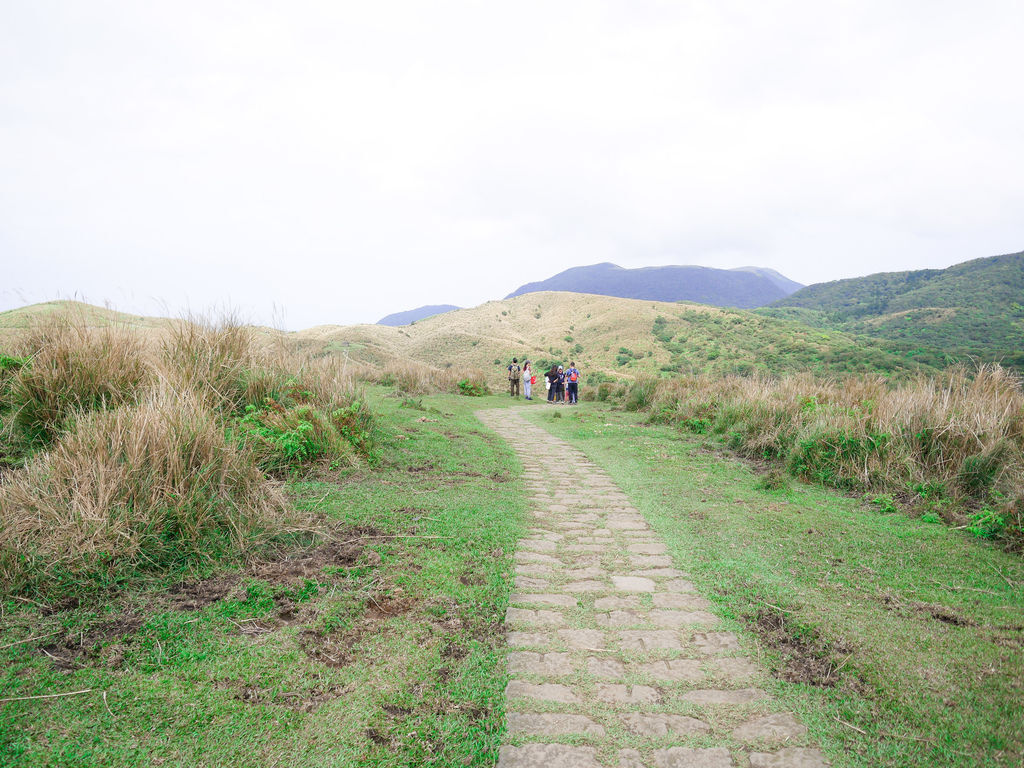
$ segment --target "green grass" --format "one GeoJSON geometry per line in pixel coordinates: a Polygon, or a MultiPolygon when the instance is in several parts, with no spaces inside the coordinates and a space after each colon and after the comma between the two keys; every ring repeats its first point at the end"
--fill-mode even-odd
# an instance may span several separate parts
{"type": "Polygon", "coordinates": [[[789,317],[853,334],[867,335],[904,351],[909,356],[934,365],[946,361],[997,361],[1020,370],[1024,367],[1024,356],[1020,342],[1024,311],[1020,301],[1024,291],[1024,256],[1023,252],[968,261],[945,269],[882,273],[810,286],[757,312],[766,316],[789,317]]]}
{"type": "Polygon", "coordinates": [[[517,462],[507,445],[481,428],[472,409],[505,404],[500,398],[427,397],[411,402],[376,388],[370,395],[383,432],[378,466],[324,472],[321,479],[290,483],[289,492],[297,506],[322,515],[344,540],[361,531],[375,536],[354,562],[320,568],[302,578],[283,578],[279,571],[255,568],[204,574],[231,584],[224,597],[191,611],[176,598],[174,577],[89,601],[79,606],[41,605],[5,598],[0,628],[0,699],[92,690],[79,696],[0,703],[0,766],[225,765],[378,766],[493,764],[503,728],[503,616],[510,589],[514,543],[522,534],[524,503],[517,462]],[[110,629],[113,621],[125,622],[123,632],[110,629]],[[8,645],[44,634],[40,640],[8,645]]]}
{"type": "Polygon", "coordinates": [[[770,690],[800,715],[835,766],[1019,766],[1024,755],[1024,725],[1019,714],[1024,692],[1024,564],[1018,557],[957,532],[794,481],[779,489],[767,489],[755,471],[700,439],[665,427],[636,424],[636,417],[590,403],[561,419],[539,410],[530,416],[538,423],[581,448],[619,483],[666,542],[679,567],[686,570],[751,653],[777,673],[770,690]],[[825,687],[780,679],[794,676],[794,656],[760,639],[756,628],[759,611],[763,620],[782,620],[788,636],[800,640],[810,660],[829,670],[839,685],[825,687]]]}
{"type": "MultiPolygon", "coordinates": [[[[652,335],[670,359],[659,366],[662,373],[761,374],[779,375],[804,371],[826,374],[880,373],[885,375],[904,376],[910,371],[927,370],[944,362],[933,354],[904,350],[890,341],[812,325],[792,316],[792,311],[731,310],[709,313],[694,309],[685,312],[685,306],[673,317],[659,314],[652,326],[652,335]]],[[[617,357],[618,364],[626,369],[649,370],[652,365],[643,356],[622,347],[617,357]]]]}

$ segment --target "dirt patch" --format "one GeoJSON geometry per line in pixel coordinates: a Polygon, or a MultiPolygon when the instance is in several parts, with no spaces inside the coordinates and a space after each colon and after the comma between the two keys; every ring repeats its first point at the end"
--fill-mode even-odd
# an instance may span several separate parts
{"type": "MultiPolygon", "coordinates": [[[[353,566],[362,554],[367,543],[380,532],[374,528],[359,528],[339,532],[333,539],[305,552],[281,555],[280,557],[255,561],[238,573],[220,575],[207,579],[179,584],[168,591],[168,601],[172,609],[190,612],[200,610],[233,594],[245,578],[257,578],[275,585],[292,586],[301,584],[307,579],[319,581],[331,580],[332,576],[324,570],[330,568],[345,568],[353,566]]],[[[287,623],[291,618],[282,617],[287,623]]]]}
{"type": "Polygon", "coordinates": [[[848,658],[852,655],[853,649],[847,646],[829,644],[812,631],[795,625],[787,617],[785,613],[770,608],[761,608],[749,623],[766,644],[780,653],[782,657],[782,667],[776,671],[776,676],[788,682],[804,683],[820,687],[834,687],[840,682],[839,674],[848,658]]]}
{"type": "Polygon", "coordinates": [[[314,712],[325,703],[341,697],[350,690],[347,686],[331,685],[317,685],[306,691],[294,692],[273,690],[239,680],[226,679],[214,683],[215,688],[233,692],[233,698],[248,704],[279,706],[295,711],[314,712]]]}
{"type": "Polygon", "coordinates": [[[384,631],[383,624],[390,618],[410,612],[416,607],[417,601],[410,598],[391,598],[382,596],[376,597],[371,596],[367,600],[365,609],[355,625],[346,631],[329,633],[313,629],[305,629],[299,634],[298,641],[299,646],[310,659],[333,668],[345,667],[355,659],[358,647],[365,638],[384,631]]]}
{"type": "Polygon", "coordinates": [[[124,658],[124,647],[122,642],[134,635],[142,625],[142,618],[135,615],[125,615],[93,624],[87,629],[67,630],[65,635],[57,641],[41,647],[40,652],[51,660],[55,668],[68,672],[102,663],[111,668],[119,668],[124,658]]]}
{"type": "Polygon", "coordinates": [[[915,611],[926,615],[938,621],[955,626],[966,627],[978,626],[977,622],[969,619],[951,608],[937,604],[915,603],[911,605],[915,611]]]}
{"type": "Polygon", "coordinates": [[[434,471],[438,466],[432,462],[428,462],[420,465],[413,465],[406,468],[406,471],[410,473],[420,473],[434,471]]]}
{"type": "Polygon", "coordinates": [[[240,580],[240,575],[233,575],[219,576],[194,582],[186,582],[171,588],[168,594],[171,607],[177,610],[189,612],[200,610],[211,604],[228,596],[240,580]]]}
{"type": "Polygon", "coordinates": [[[248,575],[274,584],[287,585],[294,585],[312,578],[321,579],[325,578],[324,569],[332,567],[347,567],[355,564],[368,542],[369,538],[380,534],[376,530],[367,529],[356,532],[348,531],[346,538],[329,541],[305,553],[287,556],[281,559],[254,563],[248,570],[248,575]]]}
{"type": "Polygon", "coordinates": [[[55,614],[74,610],[80,607],[80,601],[78,597],[74,596],[64,597],[49,604],[41,605],[40,610],[41,615],[46,616],[50,616],[55,614]]]}

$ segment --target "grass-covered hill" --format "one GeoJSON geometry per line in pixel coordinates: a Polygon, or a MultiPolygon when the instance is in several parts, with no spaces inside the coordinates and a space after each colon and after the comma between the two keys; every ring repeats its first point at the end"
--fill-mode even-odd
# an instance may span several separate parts
{"type": "Polygon", "coordinates": [[[395,359],[409,359],[443,367],[460,367],[486,369],[500,382],[503,366],[513,355],[539,361],[577,362],[586,372],[631,378],[643,373],[695,372],[750,373],[758,371],[778,373],[798,371],[899,373],[919,368],[921,363],[893,352],[885,342],[838,331],[817,329],[787,318],[764,317],[745,310],[730,310],[703,305],[636,300],[565,292],[540,292],[435,316],[398,329],[373,325],[318,327],[292,335],[304,345],[323,345],[325,350],[346,353],[355,361],[381,365],[395,359]]]}
{"type": "Polygon", "coordinates": [[[457,306],[445,304],[446,305],[426,305],[410,310],[389,314],[378,321],[379,325],[396,326],[406,325],[426,318],[435,315],[455,310],[461,308],[457,306]]]}
{"type": "MultiPolygon", "coordinates": [[[[632,379],[641,374],[694,373],[784,373],[809,370],[824,373],[877,372],[896,375],[921,368],[923,363],[910,356],[895,353],[891,342],[829,329],[817,328],[786,317],[765,317],[746,310],[731,310],[696,304],[647,301],[563,292],[541,292],[436,315],[400,328],[379,325],[321,326],[290,333],[259,327],[257,337],[265,344],[279,344],[295,352],[342,356],[357,364],[379,367],[410,360],[448,369],[484,370],[493,385],[502,386],[504,366],[512,356],[538,361],[577,362],[592,382],[607,377],[632,379]]],[[[75,309],[96,325],[125,324],[160,336],[178,321],[132,316],[97,307],[57,302],[0,313],[0,352],[5,339],[39,315],[62,307],[75,309]]]]}
{"type": "Polygon", "coordinates": [[[805,322],[893,341],[905,350],[919,349],[938,358],[973,358],[999,361],[1017,368],[1024,367],[1024,252],[969,261],[946,269],[883,273],[809,286],[760,311],[766,314],[791,317],[805,322]]]}
{"type": "Polygon", "coordinates": [[[627,269],[608,262],[599,264],[571,268],[543,281],[529,283],[519,287],[506,298],[511,298],[531,292],[562,291],[671,302],[687,301],[718,306],[749,308],[763,306],[788,295],[799,289],[801,285],[770,269],[753,267],[726,270],[705,267],[675,265],[627,269]]]}

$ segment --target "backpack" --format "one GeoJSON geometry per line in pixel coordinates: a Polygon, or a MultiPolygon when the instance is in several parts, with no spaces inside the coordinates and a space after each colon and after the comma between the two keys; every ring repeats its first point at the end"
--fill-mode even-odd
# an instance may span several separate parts
{"type": "Polygon", "coordinates": [[[576,382],[578,378],[578,371],[574,370],[570,372],[569,377],[569,381],[572,382],[576,382]]]}

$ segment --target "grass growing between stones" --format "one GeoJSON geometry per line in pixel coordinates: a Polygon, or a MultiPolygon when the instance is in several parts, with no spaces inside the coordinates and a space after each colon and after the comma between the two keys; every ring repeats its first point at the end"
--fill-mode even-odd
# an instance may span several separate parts
{"type": "Polygon", "coordinates": [[[708,443],[665,427],[638,425],[635,417],[589,403],[563,418],[537,410],[527,417],[580,448],[623,488],[669,547],[678,567],[690,573],[694,582],[752,654],[774,673],[768,690],[799,715],[835,766],[1018,766],[1024,754],[1024,727],[1018,713],[1024,690],[1024,564],[1018,557],[944,527],[890,513],[823,489],[794,483],[778,488],[763,482],[748,465],[708,448],[708,443]]]}
{"type": "Polygon", "coordinates": [[[287,485],[292,505],[321,514],[334,540],[267,555],[240,569],[166,578],[89,602],[34,603],[25,598],[4,598],[0,627],[0,698],[49,697],[0,703],[0,765],[36,766],[227,765],[380,766],[494,764],[504,725],[503,617],[511,584],[511,554],[522,531],[523,498],[516,460],[506,444],[481,428],[472,413],[482,400],[447,396],[409,400],[378,389],[370,393],[382,429],[379,466],[343,468],[287,485]]]}

